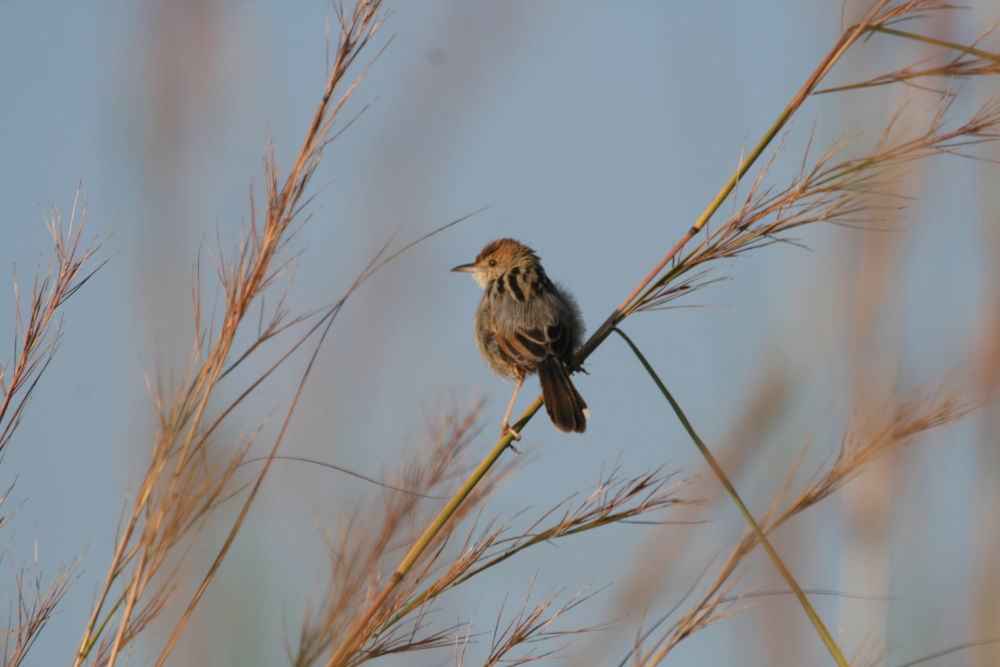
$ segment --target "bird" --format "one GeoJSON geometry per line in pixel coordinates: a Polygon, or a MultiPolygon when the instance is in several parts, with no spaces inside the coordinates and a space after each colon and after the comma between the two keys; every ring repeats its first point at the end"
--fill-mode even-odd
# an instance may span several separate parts
{"type": "Polygon", "coordinates": [[[508,425],[514,402],[526,376],[537,373],[541,384],[544,405],[552,423],[563,432],[585,432],[590,410],[569,377],[573,364],[573,355],[580,346],[585,327],[578,306],[570,293],[547,277],[539,258],[531,248],[510,237],[488,242],[472,263],[456,266],[452,271],[469,273],[484,290],[474,321],[476,344],[486,364],[501,377],[515,380],[516,386],[502,423],[502,437],[511,434],[514,440],[521,440],[520,434],[508,425]]]}

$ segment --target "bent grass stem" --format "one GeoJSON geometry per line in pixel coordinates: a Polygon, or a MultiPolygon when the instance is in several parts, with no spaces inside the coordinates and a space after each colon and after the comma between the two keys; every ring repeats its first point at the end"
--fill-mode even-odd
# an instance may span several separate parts
{"type": "Polygon", "coordinates": [[[623,338],[635,354],[671,406],[687,432],[751,527],[757,538],[765,549],[782,576],[792,589],[827,648],[840,667],[849,667],[849,663],[843,655],[819,616],[800,587],[768,540],[765,534],[745,505],[713,455],[696,433],[686,416],[646,359],[627,335],[616,327],[614,331],[623,338]]]}

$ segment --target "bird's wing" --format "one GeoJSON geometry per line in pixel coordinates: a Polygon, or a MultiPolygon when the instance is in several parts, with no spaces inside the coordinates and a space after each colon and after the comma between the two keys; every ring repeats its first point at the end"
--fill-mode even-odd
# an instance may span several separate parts
{"type": "Polygon", "coordinates": [[[572,356],[572,343],[566,326],[562,322],[551,325],[529,329],[516,328],[512,330],[504,330],[494,327],[498,342],[502,350],[519,366],[533,370],[544,360],[549,357],[555,357],[564,363],[572,356]]]}

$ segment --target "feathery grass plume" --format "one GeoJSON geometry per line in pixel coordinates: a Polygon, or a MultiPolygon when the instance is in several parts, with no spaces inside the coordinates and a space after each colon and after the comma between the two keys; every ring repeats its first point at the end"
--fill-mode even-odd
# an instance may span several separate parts
{"type": "Polygon", "coordinates": [[[1000,56],[975,47],[996,29],[995,25],[985,30],[971,45],[967,46],[908,32],[885,27],[878,28],[877,32],[896,37],[900,37],[941,47],[945,50],[940,54],[926,58],[921,61],[858,83],[818,90],[814,94],[819,94],[886,85],[894,83],[905,83],[916,88],[934,91],[940,94],[945,92],[950,85],[944,89],[916,83],[917,79],[929,78],[940,79],[946,82],[956,78],[963,79],[979,76],[1000,74],[1000,56]],[[957,51],[957,55],[949,59],[947,53],[957,51]],[[927,64],[941,61],[936,66],[927,64]]]}
{"type": "Polygon", "coordinates": [[[2,664],[6,667],[16,667],[23,662],[27,654],[54,613],[56,608],[78,577],[76,570],[80,559],[75,560],[66,566],[60,567],[55,576],[44,590],[37,560],[37,543],[33,574],[24,567],[14,571],[16,599],[10,602],[11,610],[8,615],[8,629],[3,634],[3,651],[2,664]]]}
{"type": "MultiPolygon", "coordinates": [[[[970,412],[975,407],[962,402],[958,391],[945,393],[940,389],[934,393],[910,392],[895,409],[891,405],[892,397],[886,400],[880,414],[875,413],[860,421],[852,420],[844,437],[836,460],[826,473],[815,478],[795,501],[780,513],[774,514],[783,494],[779,494],[763,522],[769,526],[779,525],[795,514],[829,496],[858,475],[873,461],[913,443],[917,437],[928,430],[954,422],[970,412]]],[[[785,486],[787,490],[795,471],[794,467],[785,486]]]]}
{"type": "MultiPolygon", "coordinates": [[[[555,654],[560,648],[551,649],[547,648],[537,653],[534,644],[568,636],[601,629],[601,625],[566,631],[550,630],[551,624],[559,617],[593,597],[596,593],[585,595],[583,590],[577,593],[561,606],[547,615],[546,614],[562,591],[549,592],[542,596],[534,605],[529,604],[534,584],[533,580],[523,603],[510,621],[501,630],[501,622],[505,604],[501,607],[491,639],[489,655],[484,663],[484,667],[494,667],[499,664],[516,666],[537,660],[561,657],[555,654]],[[510,656],[512,650],[522,646],[527,646],[527,652],[519,656],[510,656]]],[[[461,660],[455,667],[461,667],[461,660]]]]}
{"type": "MultiPolygon", "coordinates": [[[[546,617],[546,612],[562,591],[547,593],[529,609],[530,601],[535,582],[533,578],[524,602],[508,623],[501,629],[506,602],[506,597],[498,613],[495,625],[491,634],[490,647],[484,666],[492,667],[498,664],[519,665],[537,660],[562,657],[555,654],[559,649],[544,649],[537,653],[533,644],[562,637],[603,629],[604,625],[566,631],[550,630],[550,626],[557,618],[597,594],[593,593],[584,596],[584,591],[578,592],[560,607],[546,617]],[[509,656],[512,650],[523,645],[528,647],[525,653],[519,656],[509,656]]],[[[466,649],[473,636],[479,637],[486,633],[472,634],[473,621],[469,621],[464,639],[456,632],[454,642],[456,667],[464,666],[466,649]]]]}
{"type": "MultiPolygon", "coordinates": [[[[762,188],[763,179],[772,165],[780,148],[758,175],[744,204],[727,223],[684,256],[677,257],[686,242],[702,228],[724,198],[731,194],[749,165],[742,164],[735,175],[696,224],[581,349],[576,358],[580,363],[623,319],[633,312],[660,308],[666,302],[699,286],[691,277],[676,285],[671,283],[705,262],[731,257],[779,241],[789,241],[782,234],[798,226],[823,221],[852,225],[884,220],[886,206],[878,198],[899,196],[894,190],[913,161],[939,154],[967,155],[965,149],[1000,138],[1000,95],[987,100],[964,124],[945,124],[945,115],[956,96],[947,89],[936,108],[919,115],[917,121],[905,124],[899,122],[907,102],[903,98],[868,157],[837,161],[833,160],[846,143],[842,136],[810,169],[806,168],[808,152],[798,176],[785,189],[762,188]]],[[[882,2],[869,5],[861,20],[853,25],[761,143],[751,152],[750,163],[758,158],[769,141],[851,43],[843,38],[868,32],[903,18],[913,18],[916,10],[949,8],[941,3],[898,3],[882,2]]],[[[797,594],[828,648],[840,664],[847,663],[804,596],[797,594]]],[[[767,548],[782,574],[788,573],[771,548],[767,548]]],[[[991,71],[963,68],[963,72],[980,75],[991,71]]]]}
{"type": "MultiPolygon", "coordinates": [[[[415,565],[413,573],[376,614],[360,616],[367,625],[354,638],[351,650],[343,650],[344,637],[350,637],[359,623],[357,617],[365,611],[361,593],[367,593],[370,612],[371,596],[378,587],[382,569],[377,566],[388,552],[390,522],[376,526],[362,520],[360,528],[351,527],[357,543],[370,545],[371,535],[384,535],[373,548],[367,545],[360,556],[329,544],[336,574],[349,571],[351,576],[343,577],[336,593],[327,593],[325,614],[319,621],[308,616],[292,664],[301,667],[312,664],[324,652],[335,648],[336,664],[355,665],[378,656],[444,646],[462,623],[428,632],[432,618],[430,603],[443,593],[531,547],[599,527],[632,522],[649,513],[686,502],[674,496],[687,482],[673,482],[673,476],[652,472],[630,479],[623,478],[616,468],[600,478],[598,486],[577,503],[574,495],[546,512],[522,532],[509,537],[510,520],[490,519],[481,531],[475,520],[455,556],[446,546],[461,517],[453,518],[415,565]]],[[[555,597],[551,596],[529,613],[523,608],[514,623],[493,647],[492,656],[498,659],[518,645],[570,633],[549,633],[548,622],[539,621],[555,597]]],[[[523,456],[491,474],[462,506],[460,515],[483,511],[482,504],[499,483],[515,471],[523,456]]],[[[414,494],[408,496],[420,504],[428,504],[428,499],[414,494]]],[[[427,484],[419,488],[422,495],[436,490],[427,484]]],[[[562,608],[556,615],[583,601],[576,600],[562,608]]],[[[470,622],[465,635],[472,633],[470,622]]]]}
{"type": "Polygon", "coordinates": [[[964,151],[975,145],[1000,139],[1000,96],[992,97],[964,123],[952,128],[946,127],[946,115],[955,98],[949,91],[934,109],[927,109],[915,120],[904,125],[900,119],[910,103],[903,96],[870,153],[864,157],[835,160],[845,147],[858,136],[842,137],[825,151],[808,171],[804,164],[790,184],[781,189],[762,186],[777,155],[758,173],[741,207],[721,226],[676,263],[626,313],[660,308],[665,302],[706,284],[695,280],[704,275],[704,270],[676,285],[672,282],[705,263],[736,256],[776,243],[790,241],[783,234],[798,227],[818,222],[852,225],[866,225],[891,220],[902,207],[902,197],[896,189],[913,162],[936,155],[948,154],[969,157],[964,151]],[[899,206],[889,207],[877,199],[885,197],[899,201],[899,206]]]}
{"type": "MultiPolygon", "coordinates": [[[[708,241],[686,257],[678,257],[689,241],[702,230],[727,198],[734,193],[739,182],[783,129],[808,97],[817,93],[817,87],[848,50],[860,40],[876,32],[897,33],[888,26],[924,17],[933,12],[955,9],[954,5],[936,0],[873,0],[859,4],[853,1],[843,4],[841,37],[764,136],[745,158],[741,157],[740,166],[691,228],[581,347],[574,360],[578,366],[610,335],[614,327],[639,308],[652,309],[694,285],[683,285],[668,289],[666,285],[691,269],[690,259],[728,256],[773,242],[766,234],[781,231],[761,225],[756,234],[734,234],[731,226],[729,233],[715,239],[720,243],[717,255],[708,241]]],[[[951,152],[961,147],[996,138],[996,99],[987,102],[966,128],[951,139],[972,137],[970,141],[949,146],[947,137],[937,137],[922,147],[920,139],[911,137],[913,145],[902,144],[883,156],[876,149],[874,162],[848,161],[827,169],[826,165],[842,146],[834,145],[809,173],[811,187],[804,190],[805,162],[797,183],[773,195],[773,187],[764,190],[756,207],[744,205],[741,211],[746,224],[761,223],[768,214],[785,213],[787,228],[840,217],[840,222],[850,222],[851,215],[865,212],[865,205],[871,206],[876,195],[891,184],[892,167],[939,152],[951,152]],[[879,175],[890,178],[890,182],[878,182],[879,175]],[[977,120],[982,134],[976,134],[977,120]]],[[[992,73],[965,67],[966,77],[992,73]]],[[[766,167],[756,181],[748,205],[759,188],[766,167]]],[[[994,59],[1000,57],[981,50],[979,57],[994,59]]],[[[524,415],[529,418],[540,406],[540,400],[524,415]]],[[[883,141],[888,137],[903,138],[883,132],[883,141]]],[[[956,49],[968,52],[968,47],[953,45],[956,49]]],[[[912,40],[920,37],[905,33],[912,40]]],[[[774,163],[773,155],[767,166],[774,163]]]]}
{"type": "Polygon", "coordinates": [[[852,658],[851,663],[852,667],[874,667],[884,662],[895,647],[891,646],[879,646],[878,644],[870,642],[867,636],[864,642],[857,648],[852,658]]]}
{"type": "MultiPolygon", "coordinates": [[[[336,538],[329,529],[321,529],[331,560],[331,576],[317,612],[308,608],[295,650],[286,644],[291,664],[301,667],[313,664],[329,651],[355,622],[358,609],[363,607],[380,581],[385,559],[397,554],[401,543],[409,540],[415,524],[427,520],[427,512],[438,510],[441,502],[448,499],[456,478],[467,472],[467,448],[482,429],[480,423],[484,402],[483,398],[474,398],[464,405],[454,398],[448,411],[439,414],[437,420],[426,416],[430,433],[410,457],[404,458],[400,469],[386,478],[380,500],[367,506],[362,504],[355,509],[350,520],[336,538]]],[[[497,470],[483,486],[480,497],[484,497],[514,470],[510,465],[497,470]]],[[[385,636],[374,651],[379,654],[398,650],[385,636]]],[[[440,645],[451,640],[436,638],[429,644],[440,645]]]]}
{"type": "MultiPolygon", "coordinates": [[[[673,482],[673,475],[662,475],[656,471],[628,479],[620,475],[617,466],[606,475],[602,474],[597,487],[590,491],[571,496],[546,512],[520,533],[508,536],[511,521],[525,513],[519,513],[507,521],[492,518],[481,531],[475,521],[458,553],[442,574],[428,584],[437,555],[414,577],[406,592],[386,615],[394,614],[378,629],[377,642],[397,633],[396,624],[404,624],[409,615],[414,614],[420,623],[430,611],[429,604],[443,593],[464,583],[473,577],[539,544],[546,544],[563,537],[619,523],[649,522],[636,520],[646,515],[687,501],[675,497],[676,493],[687,485],[687,481],[673,482]],[[417,584],[425,588],[418,594],[414,594],[417,584]]],[[[513,624],[520,629],[510,635],[517,640],[503,652],[519,643],[539,641],[551,637],[532,621],[526,625],[513,624]]],[[[545,610],[536,609],[535,619],[545,610]]],[[[470,620],[467,635],[472,632],[470,620]]],[[[494,644],[494,649],[503,644],[494,644]]]]}
{"type": "Polygon", "coordinates": [[[473,525],[461,550],[461,554],[444,574],[422,592],[409,601],[389,623],[394,623],[404,615],[419,605],[426,605],[431,599],[531,547],[563,537],[618,523],[629,523],[641,516],[673,506],[693,502],[675,497],[677,493],[688,485],[688,480],[673,482],[674,475],[663,475],[657,470],[625,480],[616,465],[606,476],[602,473],[597,486],[580,501],[576,501],[583,493],[574,494],[545,512],[520,534],[508,537],[509,523],[493,518],[476,538],[477,526],[473,525]]]}
{"type": "MultiPolygon", "coordinates": [[[[74,667],[88,661],[94,665],[112,665],[176,596],[193,563],[192,546],[207,520],[223,501],[249,488],[238,518],[233,522],[226,540],[186,606],[156,664],[162,666],[219,566],[243,521],[283,437],[312,362],[303,373],[296,398],[289,409],[266,464],[247,482],[238,482],[235,476],[246,452],[261,431],[262,425],[232,447],[217,454],[208,447],[221,421],[302,344],[326,323],[313,352],[313,359],[331,322],[348,296],[329,309],[282,358],[217,415],[208,415],[209,401],[222,378],[275,333],[304,320],[303,316],[286,323],[282,296],[267,326],[259,329],[257,339],[234,361],[236,334],[253,303],[284,275],[294,258],[283,257],[294,230],[291,225],[311,200],[305,194],[325,149],[336,135],[330,135],[335,119],[367,70],[335,98],[349,67],[381,26],[380,0],[358,0],[349,9],[336,5],[339,26],[338,43],[323,95],[299,153],[285,181],[281,181],[272,143],[265,157],[267,204],[261,228],[251,193],[250,227],[229,254],[220,249],[212,258],[222,292],[221,313],[212,312],[205,326],[199,279],[192,287],[197,334],[190,361],[178,385],[165,388],[162,371],[150,388],[159,419],[151,463],[121,521],[107,577],[96,598],[74,662],[74,667]]],[[[348,295],[379,266],[369,267],[348,291],[348,295]]]]}
{"type": "Polygon", "coordinates": [[[15,340],[13,358],[6,360],[0,359],[0,391],[3,395],[0,405],[0,454],[6,448],[22,418],[33,391],[41,376],[56,353],[61,335],[61,321],[57,321],[56,312],[104,263],[84,274],[84,266],[107,241],[93,241],[84,249],[80,244],[86,217],[86,199],[81,207],[79,224],[76,219],[81,190],[78,186],[68,229],[64,229],[59,209],[54,207],[45,222],[54,243],[53,254],[45,274],[41,276],[41,264],[36,268],[27,315],[23,312],[16,270],[14,277],[15,305],[15,340]]]}
{"type": "MultiPolygon", "coordinates": [[[[57,310],[107,262],[85,271],[84,267],[109,239],[94,240],[85,248],[80,244],[86,219],[86,198],[78,212],[82,185],[77,190],[68,228],[64,228],[59,208],[53,207],[49,216],[43,216],[54,245],[51,260],[43,276],[40,263],[36,269],[27,312],[22,309],[21,294],[15,269],[14,280],[15,310],[14,353],[10,359],[0,359],[0,390],[3,396],[0,405],[0,459],[24,417],[33,392],[57,352],[62,332],[57,310]]],[[[60,568],[48,586],[44,586],[38,564],[38,548],[36,543],[33,573],[24,566],[17,568],[12,561],[15,599],[10,602],[7,629],[3,634],[3,666],[20,665],[76,579],[77,560],[60,568]]],[[[0,529],[7,527],[16,510],[0,518],[0,529]]],[[[0,498],[0,508],[7,500],[13,485],[0,498]]],[[[5,548],[2,554],[11,557],[5,548]]]]}
{"type": "MultiPolygon", "coordinates": [[[[885,215],[885,205],[876,198],[886,196],[899,198],[894,190],[913,161],[943,153],[964,155],[967,148],[1000,138],[1000,98],[995,96],[982,105],[965,124],[945,123],[945,115],[957,94],[949,88],[942,93],[940,103],[904,126],[900,121],[906,102],[902,100],[868,157],[842,160],[839,164],[833,159],[846,142],[839,141],[807,172],[805,159],[800,173],[786,189],[761,188],[762,180],[775,159],[762,169],[743,205],[725,225],[680,259],[677,254],[689,239],[697,233],[746,170],[745,163],[705,214],[674,249],[634,292],[582,350],[580,356],[584,358],[611,328],[632,312],[660,308],[663,303],[697,287],[697,282],[689,278],[678,284],[671,283],[702,263],[729,257],[785,239],[781,234],[795,227],[813,222],[828,221],[843,224],[863,224],[878,221],[885,215]],[[663,275],[659,273],[669,262],[673,263],[663,275]]],[[[845,32],[845,36],[864,24],[864,31],[881,30],[888,24],[884,19],[912,18],[914,9],[940,9],[949,7],[939,3],[879,3],[872,5],[863,20],[845,32]],[[892,10],[878,16],[881,10],[892,10]]],[[[971,76],[995,73],[990,67],[966,67],[960,57],[951,64],[948,76],[971,76]]],[[[828,69],[821,68],[803,91],[809,94],[828,69]]],[[[767,137],[751,155],[752,160],[759,156],[767,137]]],[[[978,57],[993,61],[996,56],[979,51],[978,57]]],[[[794,111],[801,98],[801,93],[788,109],[794,111]]],[[[780,126],[788,117],[786,112],[776,125],[780,126]]],[[[969,49],[956,45],[957,50],[969,49]]],[[[829,58],[835,58],[836,48],[829,58]]]]}
{"type": "MultiPolygon", "coordinates": [[[[849,423],[836,460],[825,473],[818,473],[802,492],[782,510],[778,510],[797,472],[809,442],[803,448],[769,510],[759,523],[763,533],[768,534],[791,518],[832,494],[860,474],[875,460],[913,443],[928,430],[955,422],[969,412],[973,407],[962,402],[957,391],[946,394],[940,390],[932,393],[914,392],[904,398],[898,407],[892,408],[890,396],[881,413],[872,414],[860,423],[853,421],[849,423]]],[[[733,600],[730,596],[738,567],[759,543],[756,533],[748,530],[731,553],[713,582],[697,599],[691,609],[645,650],[638,641],[633,650],[634,663],[646,667],[657,664],[683,639],[732,613],[733,600]]],[[[884,657],[881,648],[877,655],[884,657]]]]}

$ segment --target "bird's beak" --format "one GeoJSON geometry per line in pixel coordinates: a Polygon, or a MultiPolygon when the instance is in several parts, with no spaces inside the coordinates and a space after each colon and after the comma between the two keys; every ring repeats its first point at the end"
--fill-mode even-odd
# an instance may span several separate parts
{"type": "Polygon", "coordinates": [[[454,267],[451,271],[454,272],[467,272],[471,273],[475,271],[477,265],[473,264],[467,264],[454,267]]]}

